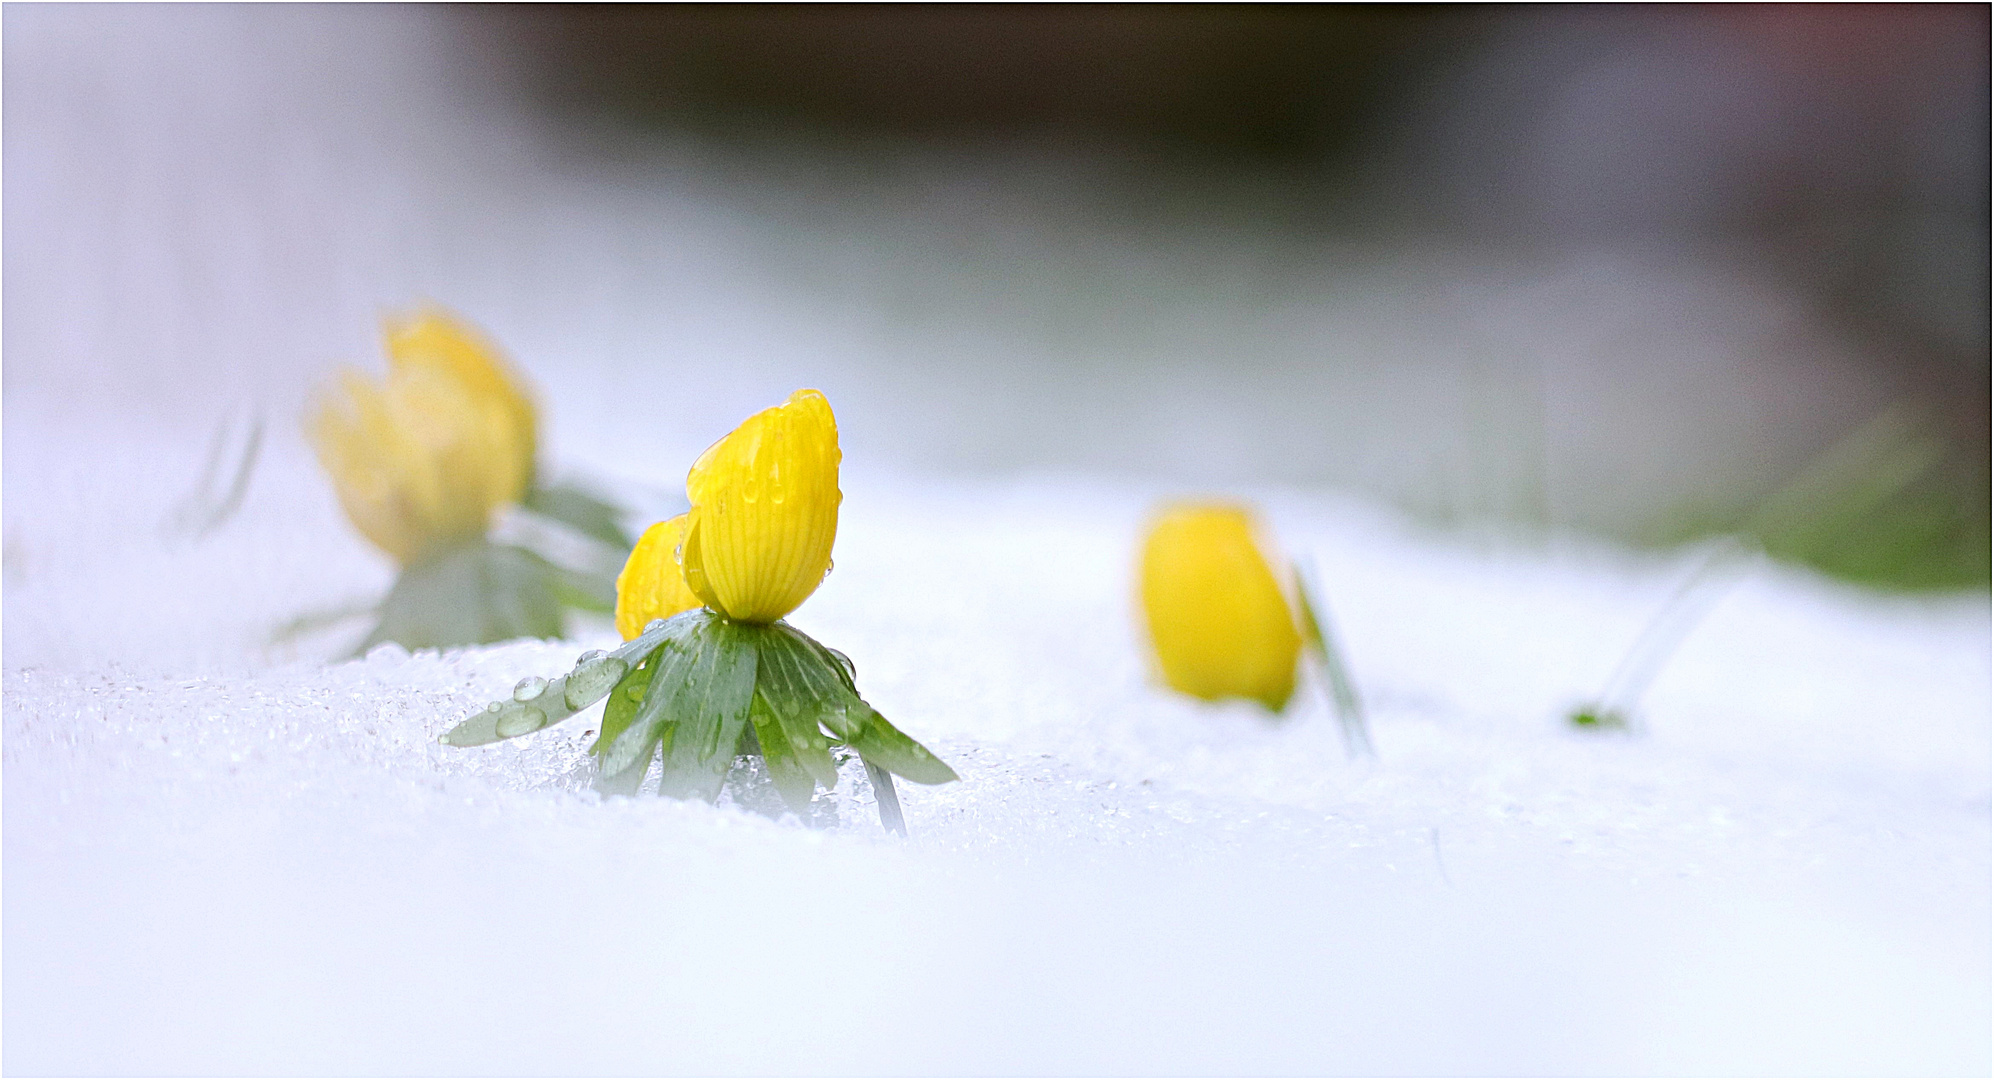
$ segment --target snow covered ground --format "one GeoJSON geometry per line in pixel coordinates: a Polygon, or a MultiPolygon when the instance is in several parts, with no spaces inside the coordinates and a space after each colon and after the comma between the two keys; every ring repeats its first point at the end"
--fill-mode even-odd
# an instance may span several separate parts
{"type": "Polygon", "coordinates": [[[1561,726],[1694,563],[1581,540],[1429,533],[1330,482],[1460,488],[1497,513],[1537,503],[1557,520],[1626,518],[1680,497],[1761,491],[1873,406],[1850,351],[1761,274],[1716,261],[1610,253],[1533,267],[1395,247],[1358,253],[1223,228],[1149,234],[1120,220],[1115,183],[1073,165],[966,160],[881,178],[872,203],[760,186],[693,150],[588,167],[533,128],[464,106],[432,61],[447,50],[434,9],[7,7],[4,643],[0,643],[1,1069],[29,1073],[1989,1073],[1991,1069],[1990,615],[1987,598],[1881,599],[1774,566],[1754,569],[1713,610],[1650,691],[1641,736],[1589,736],[1561,726]],[[345,523],[296,430],[300,402],[341,360],[377,365],[373,314],[426,296],[455,306],[506,344],[541,387],[551,460],[615,480],[630,503],[659,506],[704,444],[798,385],[822,386],[840,411],[848,459],[835,573],[792,621],[853,657],[867,698],[960,771],[960,784],[901,788],[912,837],[884,837],[855,777],[832,830],[655,798],[600,800],[587,784],[588,714],[522,741],[466,751],[434,737],[527,674],[555,674],[612,631],[581,624],[570,641],[336,661],[359,627],[274,646],[271,631],[292,616],[381,595],[392,571],[345,523]],[[1379,760],[1352,765],[1316,696],[1283,720],[1176,700],[1150,685],[1131,622],[1132,554],[1152,502],[1190,486],[1254,497],[1290,554],[1312,561],[1372,713],[1379,760]],[[269,439],[239,515],[201,541],[163,530],[227,408],[262,411],[269,439]],[[1538,364],[1546,400],[1497,371],[1538,364]]]}
{"type": "Polygon", "coordinates": [[[850,467],[835,573],[793,620],[854,656],[868,698],[958,768],[960,784],[903,790],[912,838],[883,837],[860,786],[848,784],[835,830],[656,798],[599,800],[586,785],[587,715],[518,742],[467,751],[437,746],[434,736],[526,674],[553,673],[612,633],[587,626],[572,640],[328,663],[337,634],[281,650],[262,643],[284,617],[384,587],[387,571],[345,526],[296,435],[276,437],[239,517],[201,543],[161,537],[157,525],[199,470],[199,440],[9,395],[4,715],[5,1067],[10,1073],[896,1073],[1976,1073],[1990,1069],[1989,617],[1985,601],[1878,600],[1772,567],[1753,572],[1715,610],[1652,690],[1642,737],[1588,736],[1559,727],[1559,710],[1593,691],[1645,617],[1690,565],[1570,542],[1543,548],[1432,537],[1368,508],[1302,489],[1256,492],[1290,552],[1313,559],[1374,714],[1378,761],[1346,763],[1331,718],[1312,698],[1284,721],[1173,699],[1149,685],[1130,624],[1130,559],[1153,490],[1068,479],[949,485],[850,467]]]}

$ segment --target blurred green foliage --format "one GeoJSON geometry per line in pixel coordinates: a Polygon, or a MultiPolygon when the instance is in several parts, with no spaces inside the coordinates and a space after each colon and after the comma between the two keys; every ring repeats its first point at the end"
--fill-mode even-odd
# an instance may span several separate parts
{"type": "Polygon", "coordinates": [[[1950,435],[1930,414],[1905,406],[1893,406],[1838,441],[1747,514],[1683,514],[1657,528],[1651,538],[1665,544],[1688,543],[1711,535],[1730,534],[1749,539],[1774,558],[1809,566],[1838,579],[1880,589],[1925,591],[1988,588],[1994,565],[1994,529],[1990,529],[1990,469],[1984,445],[1950,435]]]}

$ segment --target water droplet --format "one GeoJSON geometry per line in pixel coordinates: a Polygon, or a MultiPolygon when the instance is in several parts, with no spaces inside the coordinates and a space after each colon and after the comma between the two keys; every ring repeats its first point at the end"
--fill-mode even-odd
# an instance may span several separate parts
{"type": "Polygon", "coordinates": [[[643,634],[650,634],[662,630],[666,624],[666,620],[662,619],[654,619],[647,623],[643,629],[643,634]]]}
{"type": "Polygon", "coordinates": [[[807,749],[810,745],[810,741],[806,736],[796,735],[791,737],[792,744],[799,749],[807,749]]]}
{"type": "Polygon", "coordinates": [[[499,712],[502,707],[500,703],[496,702],[492,702],[487,705],[485,711],[493,713],[499,712]]]}
{"type": "Polygon", "coordinates": [[[587,658],[569,675],[563,701],[570,710],[578,710],[607,695],[629,670],[629,664],[624,660],[608,656],[598,651],[592,658],[587,658]]]}
{"type": "Polygon", "coordinates": [[[519,681],[514,688],[512,696],[515,702],[527,702],[538,698],[546,689],[548,685],[548,680],[538,676],[527,676],[519,681]]]}
{"type": "Polygon", "coordinates": [[[448,733],[438,736],[437,740],[440,744],[449,745],[452,744],[448,733]]]}
{"type": "Polygon", "coordinates": [[[647,688],[647,684],[633,684],[625,690],[626,695],[631,701],[640,703],[644,700],[647,688]]]}
{"type": "Polygon", "coordinates": [[[823,574],[823,578],[828,578],[835,566],[834,560],[827,559],[827,564],[823,574]]]}
{"type": "Polygon", "coordinates": [[[516,706],[500,717],[495,725],[496,733],[502,737],[512,737],[532,732],[544,726],[547,720],[546,714],[542,710],[528,706],[516,706]]]}
{"type": "Polygon", "coordinates": [[[605,651],[600,649],[593,649],[584,652],[577,659],[577,666],[585,665],[589,662],[595,659],[606,655],[605,651]]]}

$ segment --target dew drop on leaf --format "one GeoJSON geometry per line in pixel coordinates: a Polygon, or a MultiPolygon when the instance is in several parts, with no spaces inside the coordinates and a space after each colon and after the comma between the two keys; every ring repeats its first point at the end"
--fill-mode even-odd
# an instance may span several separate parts
{"type": "Polygon", "coordinates": [[[579,710],[608,694],[630,669],[626,661],[597,652],[592,658],[587,658],[569,675],[563,701],[570,710],[579,710]]]}
{"type": "Polygon", "coordinates": [[[512,737],[532,732],[544,726],[546,722],[546,715],[542,710],[528,706],[517,706],[500,717],[495,726],[496,733],[503,737],[512,737]]]}

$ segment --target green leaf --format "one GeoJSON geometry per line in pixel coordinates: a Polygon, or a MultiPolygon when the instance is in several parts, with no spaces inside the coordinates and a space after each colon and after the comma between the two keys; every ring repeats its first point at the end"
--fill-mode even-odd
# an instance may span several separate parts
{"type": "Polygon", "coordinates": [[[856,693],[850,661],[786,623],[776,624],[763,644],[764,665],[770,663],[769,656],[776,655],[777,678],[764,680],[763,689],[779,713],[806,718],[813,731],[820,723],[867,759],[917,783],[936,784],[957,780],[956,773],[918,743],[893,727],[856,693]]]}
{"type": "Polygon", "coordinates": [[[591,651],[579,658],[573,670],[552,680],[528,681],[509,698],[495,703],[456,726],[439,741],[461,747],[479,745],[523,735],[560,722],[609,695],[631,672],[632,666],[646,659],[672,631],[670,622],[665,627],[627,642],[612,652],[591,651]]]}
{"type": "Polygon", "coordinates": [[[754,696],[749,715],[757,743],[757,749],[767,766],[770,777],[786,805],[806,821],[817,784],[810,770],[804,767],[780,720],[763,695],[757,692],[754,696]]]}
{"type": "MultiPolygon", "coordinates": [[[[658,666],[656,662],[662,647],[647,653],[639,664],[630,670],[611,692],[605,706],[601,730],[591,752],[597,755],[600,763],[607,755],[608,748],[627,732],[635,720],[642,704],[648,699],[648,689],[658,666]]],[[[634,796],[643,783],[660,740],[653,737],[643,740],[619,769],[600,768],[595,783],[596,790],[605,795],[634,796]]]]}
{"type": "Polygon", "coordinates": [[[779,625],[768,629],[758,640],[759,649],[758,692],[776,716],[788,747],[800,764],[820,784],[828,789],[837,787],[837,769],[830,753],[830,742],[822,730],[821,717],[829,706],[843,706],[844,687],[834,680],[828,683],[823,679],[814,655],[793,637],[789,627],[779,625]]]}
{"type": "Polygon", "coordinates": [[[623,509],[581,485],[571,481],[549,486],[536,486],[528,492],[522,503],[527,509],[558,521],[569,527],[627,552],[634,546],[634,540],[624,532],[621,523],[626,514],[623,509]]]}
{"type": "Polygon", "coordinates": [[[953,770],[920,744],[897,729],[869,706],[864,706],[864,727],[849,744],[866,760],[917,783],[932,785],[950,782],[959,779],[953,770]]]}
{"type": "Polygon", "coordinates": [[[591,752],[599,756],[606,752],[608,746],[630,726],[645,695],[655,671],[655,651],[643,657],[639,665],[631,669],[610,693],[604,712],[597,741],[591,746],[591,752]]]}
{"type": "Polygon", "coordinates": [[[643,746],[640,752],[631,756],[631,763],[618,772],[602,772],[598,774],[594,786],[601,795],[635,796],[643,784],[659,743],[653,740],[643,746]]]}
{"type": "Polygon", "coordinates": [[[1340,725],[1348,757],[1375,756],[1362,703],[1346,662],[1326,619],[1318,616],[1318,611],[1328,610],[1315,601],[1308,583],[1308,575],[1297,566],[1293,578],[1305,641],[1317,660],[1329,689],[1332,707],[1340,725]]]}
{"type": "Polygon", "coordinates": [[[654,679],[652,694],[669,694],[668,713],[677,733],[666,749],[665,772],[660,793],[681,797],[697,796],[712,801],[717,798],[748,721],[756,681],[759,627],[740,624],[715,616],[706,621],[686,638],[691,659],[683,677],[673,685],[654,679]]]}
{"type": "Polygon", "coordinates": [[[354,653],[359,656],[377,644],[393,641],[411,650],[492,643],[523,637],[553,638],[561,636],[561,606],[552,583],[554,570],[545,560],[524,549],[477,540],[452,547],[405,567],[381,605],[378,623],[354,653]]]}
{"type": "Polygon", "coordinates": [[[662,745],[668,755],[675,734],[672,729],[677,719],[674,704],[700,651],[698,630],[704,623],[690,621],[681,624],[674,620],[675,625],[652,657],[653,672],[644,697],[628,727],[607,743],[607,750],[602,753],[600,767],[602,775],[615,775],[629,768],[639,759],[647,760],[652,747],[662,745]]]}
{"type": "Polygon", "coordinates": [[[551,569],[551,585],[559,602],[567,607],[592,612],[610,614],[615,611],[616,595],[615,578],[613,574],[598,573],[553,565],[551,569]]]}

